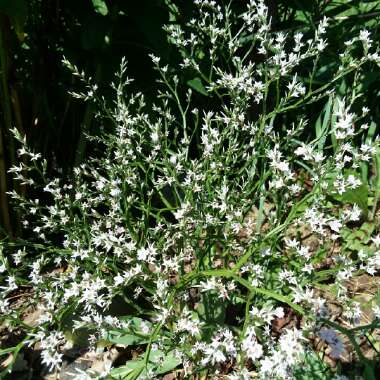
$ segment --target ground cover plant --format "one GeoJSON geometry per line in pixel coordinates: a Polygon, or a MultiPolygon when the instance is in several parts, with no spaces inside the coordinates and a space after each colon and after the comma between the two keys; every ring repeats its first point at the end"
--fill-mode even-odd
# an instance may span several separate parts
{"type": "Polygon", "coordinates": [[[176,67],[165,64],[158,56],[150,55],[160,85],[155,102],[146,101],[143,93],[130,91],[127,63],[124,59],[112,85],[113,97],[103,97],[102,88],[66,58],[63,63],[79,81],[71,96],[93,104],[102,127],[99,134],[87,137],[94,155],[67,175],[51,177],[46,160],[37,152],[33,151],[15,128],[14,134],[19,143],[20,163],[9,170],[20,183],[21,191],[10,193],[24,219],[25,239],[3,240],[0,246],[1,318],[8,330],[17,332],[18,342],[1,350],[5,377],[13,368],[19,353],[38,346],[43,366],[58,374],[67,356],[79,357],[79,347],[108,357],[101,368],[75,369],[71,376],[78,379],[101,378],[126,379],[177,378],[273,379],[361,377],[374,380],[378,366],[380,305],[378,283],[380,233],[377,212],[380,188],[380,157],[376,126],[367,105],[363,101],[362,72],[378,70],[380,55],[368,29],[345,41],[343,50],[337,53],[328,77],[321,84],[319,63],[324,57],[329,20],[323,18],[312,32],[273,32],[264,1],[250,1],[242,13],[213,1],[195,1],[197,12],[184,27],[174,23],[167,26],[168,41],[177,48],[182,61],[176,67]],[[364,295],[357,283],[364,279],[373,285],[364,295]],[[317,104],[323,105],[321,114],[312,117],[308,111],[317,104]],[[24,317],[34,311],[39,319],[29,324],[24,317]],[[35,199],[25,187],[46,195],[35,199]]]}

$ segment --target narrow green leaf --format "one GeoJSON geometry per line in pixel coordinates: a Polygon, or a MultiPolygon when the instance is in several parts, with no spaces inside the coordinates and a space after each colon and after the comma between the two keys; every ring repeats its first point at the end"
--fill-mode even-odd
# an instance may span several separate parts
{"type": "Polygon", "coordinates": [[[196,77],[191,80],[187,81],[187,83],[189,86],[190,87],[199,93],[203,95],[208,96],[208,94],[204,86],[203,85],[202,80],[198,77],[196,77]]]}
{"type": "Polygon", "coordinates": [[[319,151],[322,151],[326,141],[328,130],[330,124],[331,116],[332,102],[333,104],[332,97],[330,96],[323,109],[316,122],[315,128],[316,132],[316,138],[318,142],[318,147],[319,151]]]}
{"type": "Polygon", "coordinates": [[[352,204],[357,204],[366,216],[368,212],[368,189],[367,185],[363,184],[362,185],[358,187],[355,189],[349,190],[344,193],[341,198],[342,201],[345,202],[352,204]]]}
{"type": "Polygon", "coordinates": [[[294,376],[294,380],[328,380],[332,378],[332,375],[327,365],[319,358],[317,353],[313,352],[306,352],[303,360],[302,365],[295,369],[294,376]]]}

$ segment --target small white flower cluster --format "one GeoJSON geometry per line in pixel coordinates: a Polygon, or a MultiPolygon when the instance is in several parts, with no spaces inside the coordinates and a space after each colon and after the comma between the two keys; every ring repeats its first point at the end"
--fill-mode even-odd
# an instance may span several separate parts
{"type": "Polygon", "coordinates": [[[273,348],[267,356],[260,361],[260,370],[261,378],[274,378],[287,379],[291,374],[292,368],[299,363],[300,363],[302,354],[305,352],[303,344],[304,339],[301,332],[296,329],[288,329],[283,333],[279,339],[277,347],[273,348]]]}

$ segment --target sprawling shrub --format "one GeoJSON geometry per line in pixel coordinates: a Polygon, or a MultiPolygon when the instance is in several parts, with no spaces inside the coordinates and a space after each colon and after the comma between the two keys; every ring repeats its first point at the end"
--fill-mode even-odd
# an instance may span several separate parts
{"type": "Polygon", "coordinates": [[[41,342],[42,362],[53,370],[60,367],[66,350],[82,343],[94,349],[135,347],[135,352],[125,364],[96,373],[78,374],[78,378],[154,378],[177,369],[186,378],[206,371],[211,378],[246,379],[294,378],[300,365],[307,367],[318,340],[326,346],[331,357],[340,358],[351,345],[369,377],[373,368],[356,341],[356,332],[370,332],[378,325],[379,305],[369,302],[372,320],[363,322],[363,306],[346,284],[361,272],[373,276],[379,268],[377,215],[379,154],[369,109],[362,102],[358,85],[362,68],[375,68],[380,58],[366,29],[358,37],[345,42],[346,49],[336,54],[335,71],[326,85],[317,82],[318,63],[328,43],[324,37],[329,20],[322,19],[313,35],[273,33],[264,1],[250,1],[241,15],[212,1],[196,1],[198,12],[184,30],[174,24],[167,26],[169,41],[177,47],[183,59],[179,67],[169,67],[156,56],[151,57],[162,87],[154,104],[145,104],[144,95],[128,91],[127,65],[124,59],[113,83],[114,99],[105,99],[95,83],[70,62],[63,60],[85,87],[72,95],[96,104],[102,129],[98,136],[89,136],[95,154],[66,177],[46,178],[46,161],[29,149],[22,136],[14,132],[21,144],[19,165],[11,170],[23,185],[43,189],[46,195],[42,200],[11,193],[24,217],[25,241],[4,241],[0,269],[3,285],[0,300],[1,317],[14,329],[23,329],[26,335],[22,344],[41,342]],[[21,324],[24,311],[33,307],[40,312],[37,326],[21,324]],[[347,242],[365,224],[368,239],[354,248],[347,242]],[[26,288],[31,295],[24,303],[14,303],[12,295],[26,288]],[[321,114],[313,118],[307,113],[311,104],[324,104],[321,114]],[[344,77],[350,84],[343,98],[336,90],[344,77]],[[342,309],[339,321],[331,307],[332,300],[342,309]],[[194,75],[188,91],[184,84],[185,73],[194,75]]]}

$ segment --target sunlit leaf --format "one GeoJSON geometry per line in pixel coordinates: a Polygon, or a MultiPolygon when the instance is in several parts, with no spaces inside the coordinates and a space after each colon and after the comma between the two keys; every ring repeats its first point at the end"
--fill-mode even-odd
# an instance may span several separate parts
{"type": "Polygon", "coordinates": [[[208,96],[208,94],[204,86],[203,85],[202,81],[199,77],[195,77],[194,79],[187,81],[187,84],[193,89],[199,93],[203,95],[208,96]]]}
{"type": "Polygon", "coordinates": [[[108,14],[108,8],[104,0],[92,0],[93,5],[96,12],[99,13],[104,16],[108,14]]]}

